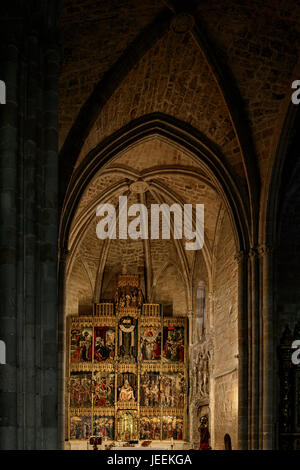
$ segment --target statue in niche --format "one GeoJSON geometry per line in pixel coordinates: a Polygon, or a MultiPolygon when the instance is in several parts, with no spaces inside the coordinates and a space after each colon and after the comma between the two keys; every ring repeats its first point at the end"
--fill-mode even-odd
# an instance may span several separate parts
{"type": "Polygon", "coordinates": [[[138,287],[132,288],[128,286],[126,286],[122,288],[118,288],[116,291],[115,298],[115,303],[116,307],[126,308],[135,307],[139,307],[139,309],[142,305],[144,300],[142,290],[137,288],[138,287]]]}
{"type": "Polygon", "coordinates": [[[121,308],[124,308],[126,304],[126,300],[124,296],[123,295],[120,297],[119,304],[121,308]]]}
{"type": "Polygon", "coordinates": [[[210,355],[209,351],[200,351],[195,367],[193,369],[193,387],[194,395],[196,396],[204,397],[208,396],[209,392],[209,367],[210,355]]]}
{"type": "Polygon", "coordinates": [[[136,307],[137,303],[137,294],[135,289],[132,294],[132,306],[135,307],[136,307]]]}
{"type": "Polygon", "coordinates": [[[208,395],[209,393],[209,361],[210,355],[208,350],[204,358],[203,378],[203,386],[205,395],[208,395]]]}
{"type": "Polygon", "coordinates": [[[132,295],[128,294],[126,296],[126,307],[130,307],[131,305],[131,296],[132,295]]]}
{"type": "Polygon", "coordinates": [[[129,441],[135,438],[135,432],[134,419],[131,413],[127,412],[125,412],[120,421],[120,429],[119,438],[124,441],[129,441]]]}
{"type": "Polygon", "coordinates": [[[116,308],[119,304],[119,291],[117,288],[115,295],[115,302],[116,308]]]}
{"type": "Polygon", "coordinates": [[[119,400],[122,401],[133,401],[135,400],[133,388],[130,385],[128,379],[126,379],[124,385],[121,387],[119,396],[119,400]]]}
{"type": "Polygon", "coordinates": [[[144,299],[143,294],[141,289],[138,290],[137,299],[137,304],[140,309],[142,305],[144,301],[144,299]]]}
{"type": "Polygon", "coordinates": [[[137,378],[135,374],[131,373],[124,373],[118,376],[118,400],[121,402],[127,402],[134,401],[136,400],[137,388],[137,378]]]}

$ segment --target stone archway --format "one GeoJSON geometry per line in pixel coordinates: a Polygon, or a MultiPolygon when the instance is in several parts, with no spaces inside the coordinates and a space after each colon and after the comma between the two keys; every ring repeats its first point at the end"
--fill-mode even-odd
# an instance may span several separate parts
{"type": "MultiPolygon", "coordinates": [[[[97,204],[97,197],[88,204],[85,196],[88,188],[97,188],[97,179],[109,175],[112,167],[114,178],[120,178],[120,183],[115,183],[115,191],[127,191],[130,186],[121,179],[125,177],[131,181],[142,177],[163,199],[157,198],[161,202],[166,198],[171,198],[175,201],[181,201],[173,190],[155,182],[155,178],[172,176],[174,182],[177,176],[184,178],[191,178],[196,182],[218,188],[218,192],[223,198],[224,209],[228,216],[220,218],[219,226],[223,231],[219,238],[227,237],[232,243],[231,257],[234,252],[247,251],[247,222],[243,218],[245,211],[240,206],[241,200],[230,172],[223,166],[218,155],[198,133],[190,129],[189,135],[187,125],[161,114],[148,116],[134,122],[111,137],[104,145],[102,144],[88,154],[76,170],[69,186],[69,192],[66,198],[61,223],[60,253],[67,253],[67,258],[61,257],[61,291],[66,280],[65,272],[71,273],[76,259],[75,254],[85,236],[85,224],[89,224],[97,204]],[[137,155],[153,143],[157,142],[165,149],[176,149],[176,152],[183,152],[187,159],[184,166],[161,165],[154,169],[138,171],[128,168],[131,157],[133,162],[139,161],[129,155],[137,155]],[[189,158],[194,167],[191,172],[187,164],[189,158]],[[127,167],[117,162],[126,162],[127,167]]],[[[191,276],[186,256],[178,244],[174,245],[179,267],[182,272],[182,278],[188,290],[191,276]]],[[[199,365],[200,381],[194,387],[194,392],[204,396],[209,387],[208,370],[199,365]],[[201,376],[206,377],[202,385],[201,376]]],[[[104,274],[104,266],[109,257],[111,243],[107,243],[102,250],[106,258],[101,258],[97,274],[98,284],[94,295],[98,296],[104,274]]],[[[212,255],[208,239],[203,254],[208,272],[212,270],[212,255]]],[[[161,279],[158,272],[156,277],[151,274],[153,261],[151,254],[146,259],[147,278],[144,284],[149,285],[147,279],[161,279]]],[[[234,293],[237,311],[239,302],[244,305],[247,293],[245,285],[240,291],[241,296],[238,302],[238,291],[234,293]]],[[[193,307],[187,289],[187,309],[186,313],[189,317],[193,307]]],[[[106,192],[102,190],[102,201],[114,196],[110,189],[106,192]]],[[[214,267],[215,275],[219,282],[223,282],[219,269],[214,267]]],[[[65,307],[63,303],[60,312],[62,326],[64,322],[65,307]]],[[[223,250],[215,252],[214,256],[218,260],[223,250]]],[[[240,341],[245,348],[244,329],[240,341]]],[[[198,350],[194,349],[193,355],[197,363],[198,350]]],[[[233,256],[231,261],[235,267],[232,272],[238,271],[233,256]]],[[[236,361],[236,349],[230,361],[236,361]]],[[[218,287],[215,294],[217,299],[221,291],[218,287]]],[[[195,434],[192,428],[195,424],[195,419],[189,433],[195,434]]],[[[242,365],[243,352],[239,351],[242,365]]],[[[246,283],[247,275],[240,282],[246,283]]],[[[64,329],[60,339],[64,341],[64,329]]],[[[236,341],[238,336],[236,323],[236,341]]],[[[246,273],[241,269],[240,275],[246,273]]],[[[60,391],[63,395],[64,386],[60,391]]],[[[228,306],[228,312],[233,309],[228,306]]],[[[193,403],[192,408],[197,412],[193,403]]],[[[212,438],[216,439],[213,431],[212,438]]],[[[61,380],[64,384],[63,374],[61,380]]],[[[190,371],[192,374],[192,362],[190,371]]],[[[211,307],[213,303],[210,299],[211,307]]]]}

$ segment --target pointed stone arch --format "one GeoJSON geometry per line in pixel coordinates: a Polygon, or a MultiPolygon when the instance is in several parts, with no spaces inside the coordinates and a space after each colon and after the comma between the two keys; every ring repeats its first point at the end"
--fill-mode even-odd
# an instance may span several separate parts
{"type": "Polygon", "coordinates": [[[226,164],[222,155],[213,143],[191,126],[183,122],[160,113],[154,113],[135,120],[117,132],[94,148],[74,171],[69,183],[69,189],[66,194],[62,212],[60,227],[60,249],[66,249],[68,245],[68,239],[71,226],[79,201],[85,189],[97,172],[115,156],[128,147],[152,135],[156,135],[172,144],[180,148],[198,163],[203,172],[207,174],[221,196],[230,218],[234,233],[237,250],[248,250],[251,243],[251,231],[250,208],[245,204],[234,176],[226,164]]]}
{"type": "MultiPolygon", "coordinates": [[[[221,199],[225,209],[227,210],[234,240],[234,244],[237,252],[247,254],[251,245],[252,236],[251,231],[251,211],[247,202],[243,196],[235,177],[219,149],[201,133],[187,123],[160,113],[154,113],[135,120],[110,136],[94,148],[75,169],[68,186],[68,190],[65,197],[60,226],[59,245],[61,255],[67,252],[70,232],[75,215],[83,193],[95,176],[123,151],[154,136],[158,137],[188,155],[199,167],[200,171],[209,179],[221,199]]],[[[239,389],[243,391],[240,398],[241,404],[239,408],[241,428],[239,431],[241,448],[247,448],[247,435],[245,429],[247,428],[248,402],[246,397],[247,383],[246,373],[247,369],[247,335],[248,329],[245,325],[248,321],[247,296],[247,283],[246,256],[239,258],[241,263],[239,273],[239,281],[241,286],[239,292],[239,308],[240,318],[239,333],[240,357],[240,365],[239,370],[244,372],[239,375],[239,389]]],[[[65,260],[63,255],[60,264],[60,280],[64,279],[65,260]]],[[[58,316],[63,317],[64,311],[63,304],[58,316]]]]}

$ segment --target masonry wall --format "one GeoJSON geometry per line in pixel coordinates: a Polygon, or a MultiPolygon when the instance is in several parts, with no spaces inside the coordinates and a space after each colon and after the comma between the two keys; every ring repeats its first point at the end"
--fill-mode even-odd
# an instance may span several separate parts
{"type": "Polygon", "coordinates": [[[213,319],[214,341],[214,356],[211,387],[212,401],[211,405],[213,410],[214,434],[212,437],[215,449],[224,449],[224,435],[227,433],[231,436],[233,449],[237,449],[237,397],[238,384],[237,368],[238,364],[236,356],[238,353],[238,339],[237,322],[238,318],[237,305],[237,297],[238,281],[237,264],[234,258],[236,250],[229,219],[226,213],[221,228],[218,246],[216,252],[215,268],[214,291],[214,310],[213,319]]]}
{"type": "Polygon", "coordinates": [[[185,316],[187,312],[186,293],[183,282],[182,277],[174,265],[170,265],[162,274],[159,280],[155,290],[155,297],[156,301],[161,303],[165,305],[172,305],[173,315],[185,316]]]}

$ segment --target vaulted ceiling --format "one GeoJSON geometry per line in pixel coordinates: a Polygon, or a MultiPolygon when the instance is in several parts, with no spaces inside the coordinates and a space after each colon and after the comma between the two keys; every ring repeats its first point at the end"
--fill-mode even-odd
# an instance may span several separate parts
{"type": "Polygon", "coordinates": [[[223,203],[212,182],[203,172],[198,162],[156,135],[126,150],[103,166],[87,187],[82,196],[73,220],[70,232],[68,248],[71,254],[67,270],[71,274],[74,267],[79,263],[86,265],[85,270],[89,269],[90,294],[96,301],[100,297],[113,298],[113,293],[107,284],[107,275],[111,281],[111,273],[116,274],[125,267],[131,272],[138,272],[146,278],[148,295],[151,300],[155,297],[155,287],[159,278],[171,264],[175,264],[175,270],[179,276],[183,297],[189,297],[196,261],[197,251],[186,251],[184,247],[186,240],[160,240],[98,240],[96,233],[96,225],[99,220],[94,215],[99,204],[109,203],[118,208],[118,197],[125,194],[128,198],[128,206],[137,203],[143,203],[147,208],[150,217],[151,204],[178,203],[181,207],[185,204],[197,204],[205,204],[205,240],[203,254],[206,265],[210,267],[216,235],[216,229],[223,203]]]}
{"type": "Polygon", "coordinates": [[[72,194],[72,176],[76,178],[97,160],[100,149],[122,137],[134,122],[143,123],[147,116],[156,114],[176,121],[184,134],[186,125],[207,148],[211,149],[230,180],[233,190],[231,203],[227,201],[228,186],[221,191],[212,165],[211,174],[189,153],[153,132],[146,138],[119,147],[114,156],[104,163],[78,193],[77,203],[72,208],[72,218],[65,248],[70,251],[69,273],[77,269],[79,284],[83,285],[82,276],[88,281],[90,292],[86,297],[97,298],[100,290],[109,296],[109,273],[123,262],[142,272],[146,265],[148,289],[154,295],[154,287],[163,265],[166,269],[171,259],[176,262],[181,282],[187,286],[185,292],[188,301],[195,263],[194,254],[186,252],[176,241],[125,242],[120,241],[102,242],[96,238],[95,208],[100,201],[117,203],[119,194],[129,194],[131,202],[143,201],[148,206],[153,202],[203,203],[205,207],[205,248],[202,253],[209,271],[213,258],[224,209],[234,226],[228,206],[237,203],[237,212],[248,232],[248,245],[255,245],[264,235],[258,221],[264,220],[272,167],[284,119],[290,103],[291,85],[300,70],[297,61],[299,49],[300,2],[237,0],[222,2],[215,0],[190,1],[134,0],[118,1],[66,0],[61,22],[64,38],[64,56],[60,81],[60,132],[61,198],[68,200],[67,185],[72,194]],[[131,191],[130,184],[140,179],[148,184],[148,189],[142,196],[131,191]]]}
{"type": "Polygon", "coordinates": [[[97,137],[88,136],[91,144],[102,139],[113,130],[141,114],[162,108],[164,112],[183,116],[184,120],[198,127],[227,153],[232,153],[236,158],[231,162],[236,168],[237,173],[241,175],[243,164],[237,152],[242,136],[236,134],[236,119],[241,111],[234,109],[235,105],[243,105],[244,111],[243,116],[248,126],[249,134],[247,138],[252,140],[261,177],[265,178],[269,167],[268,162],[278,135],[278,130],[290,100],[290,86],[293,78],[297,78],[297,60],[299,49],[300,2],[273,1],[229,0],[223,3],[217,0],[179,1],[147,0],[140,2],[136,0],[112,1],[108,2],[87,0],[66,0],[61,21],[64,39],[64,56],[60,84],[60,146],[62,147],[83,106],[99,83],[105,84],[105,78],[113,78],[112,71],[126,82],[121,86],[118,82],[112,96],[102,115],[97,113],[94,126],[97,137]],[[168,21],[160,31],[158,24],[183,9],[193,12],[196,22],[195,27],[186,34],[175,34],[168,21]],[[145,49],[136,53],[134,59],[130,55],[130,50],[135,40],[145,49]],[[125,55],[130,62],[124,71],[125,55]],[[152,36],[148,33],[153,27],[152,36]]]}

